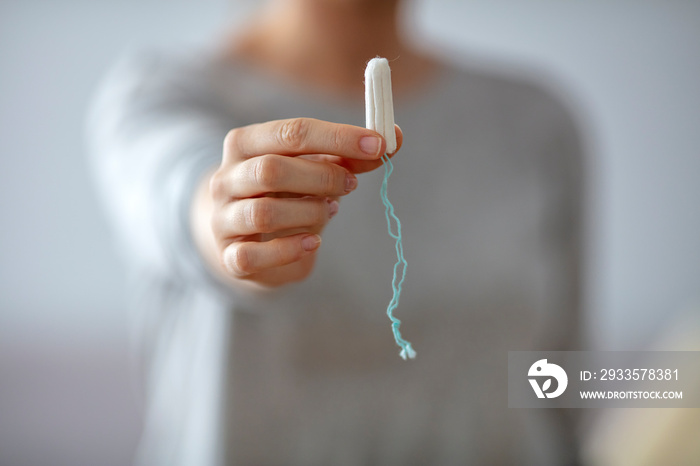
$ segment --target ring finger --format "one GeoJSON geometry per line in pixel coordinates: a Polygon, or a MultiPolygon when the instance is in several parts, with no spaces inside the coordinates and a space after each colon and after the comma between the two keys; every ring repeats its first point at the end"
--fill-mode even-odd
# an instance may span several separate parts
{"type": "Polygon", "coordinates": [[[213,220],[213,226],[214,230],[220,238],[229,238],[264,233],[270,233],[290,229],[308,227],[325,223],[338,211],[338,201],[324,198],[283,198],[261,197],[263,198],[245,199],[233,202],[224,207],[213,220]]]}

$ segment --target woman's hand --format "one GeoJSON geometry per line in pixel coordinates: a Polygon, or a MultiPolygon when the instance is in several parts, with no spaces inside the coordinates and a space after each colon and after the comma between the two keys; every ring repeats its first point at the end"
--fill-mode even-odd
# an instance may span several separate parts
{"type": "MultiPolygon", "coordinates": [[[[380,158],[387,147],[382,137],[374,131],[359,127],[303,118],[262,123],[231,130],[225,138],[222,164],[208,181],[204,180],[193,204],[192,223],[195,239],[206,259],[230,280],[268,286],[276,286],[304,279],[311,272],[321,240],[319,235],[326,224],[338,211],[338,199],[357,188],[356,174],[372,170],[382,165],[380,158]]],[[[400,148],[402,135],[397,126],[397,139],[400,148]]]]}

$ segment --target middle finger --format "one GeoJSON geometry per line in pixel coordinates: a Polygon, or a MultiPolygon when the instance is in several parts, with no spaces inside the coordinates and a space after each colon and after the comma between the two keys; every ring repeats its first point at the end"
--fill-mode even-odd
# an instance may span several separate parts
{"type": "Polygon", "coordinates": [[[245,199],[230,203],[220,211],[219,215],[213,219],[213,225],[218,235],[224,238],[229,238],[264,233],[271,233],[283,230],[308,227],[326,223],[338,210],[338,202],[334,200],[328,200],[324,198],[283,198],[261,197],[263,198],[245,199]]]}
{"type": "Polygon", "coordinates": [[[232,171],[228,185],[230,198],[244,198],[282,192],[314,196],[342,196],[357,188],[357,178],[346,169],[336,164],[299,158],[292,158],[279,155],[270,154],[249,159],[240,163],[232,171]]]}

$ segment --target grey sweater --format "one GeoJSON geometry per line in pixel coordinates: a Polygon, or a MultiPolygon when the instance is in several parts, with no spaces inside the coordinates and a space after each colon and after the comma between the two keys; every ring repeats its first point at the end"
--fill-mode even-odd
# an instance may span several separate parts
{"type": "Polygon", "coordinates": [[[507,405],[507,350],[576,349],[579,303],[581,168],[580,148],[571,118],[558,102],[533,85],[498,75],[446,65],[427,93],[394,99],[396,119],[406,135],[388,190],[403,225],[407,277],[397,316],[403,321],[402,332],[419,354],[414,362],[400,360],[385,311],[391,296],[391,277],[395,256],[379,196],[382,169],[360,176],[358,189],[342,200],[339,214],[327,225],[315,272],[304,282],[263,295],[236,293],[216,280],[197,253],[189,233],[187,215],[194,186],[207,170],[219,165],[224,134],[233,127],[274,119],[303,116],[363,126],[363,96],[346,100],[282,81],[241,64],[223,64],[206,53],[195,55],[142,54],[121,61],[102,84],[89,117],[90,154],[95,176],[131,275],[130,314],[144,388],[144,429],[136,461],[142,465],[365,465],[570,464],[574,454],[571,428],[558,410],[510,410],[507,405]]]}

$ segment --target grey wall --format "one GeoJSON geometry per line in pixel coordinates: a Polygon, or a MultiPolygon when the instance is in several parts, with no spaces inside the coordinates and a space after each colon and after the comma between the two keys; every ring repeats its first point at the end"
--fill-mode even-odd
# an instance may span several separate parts
{"type": "Polygon", "coordinates": [[[501,61],[522,64],[534,74],[552,77],[559,87],[570,91],[569,99],[577,104],[589,136],[592,151],[588,280],[589,336],[594,343],[605,349],[639,349],[654,338],[654,333],[679,313],[700,313],[700,52],[700,2],[599,1],[579,2],[502,0],[498,2],[445,0],[420,3],[418,12],[433,37],[457,42],[468,55],[486,62],[501,61]]]}
{"type": "MultiPolygon", "coordinates": [[[[196,1],[174,0],[49,1],[3,0],[0,9],[0,347],[0,464],[40,464],[49,457],[52,464],[124,464],[138,432],[138,419],[127,376],[122,271],[91,188],[84,163],[82,128],[85,108],[91,92],[104,70],[125,47],[147,44],[174,44],[206,40],[240,7],[223,0],[196,1]]],[[[687,2],[560,1],[427,1],[417,2],[415,26],[432,38],[428,43],[450,42],[460,57],[498,66],[514,62],[534,75],[546,76],[578,106],[592,152],[590,213],[588,290],[589,326],[593,341],[609,349],[637,348],[675,314],[700,302],[700,91],[700,4],[687,2]]]]}

